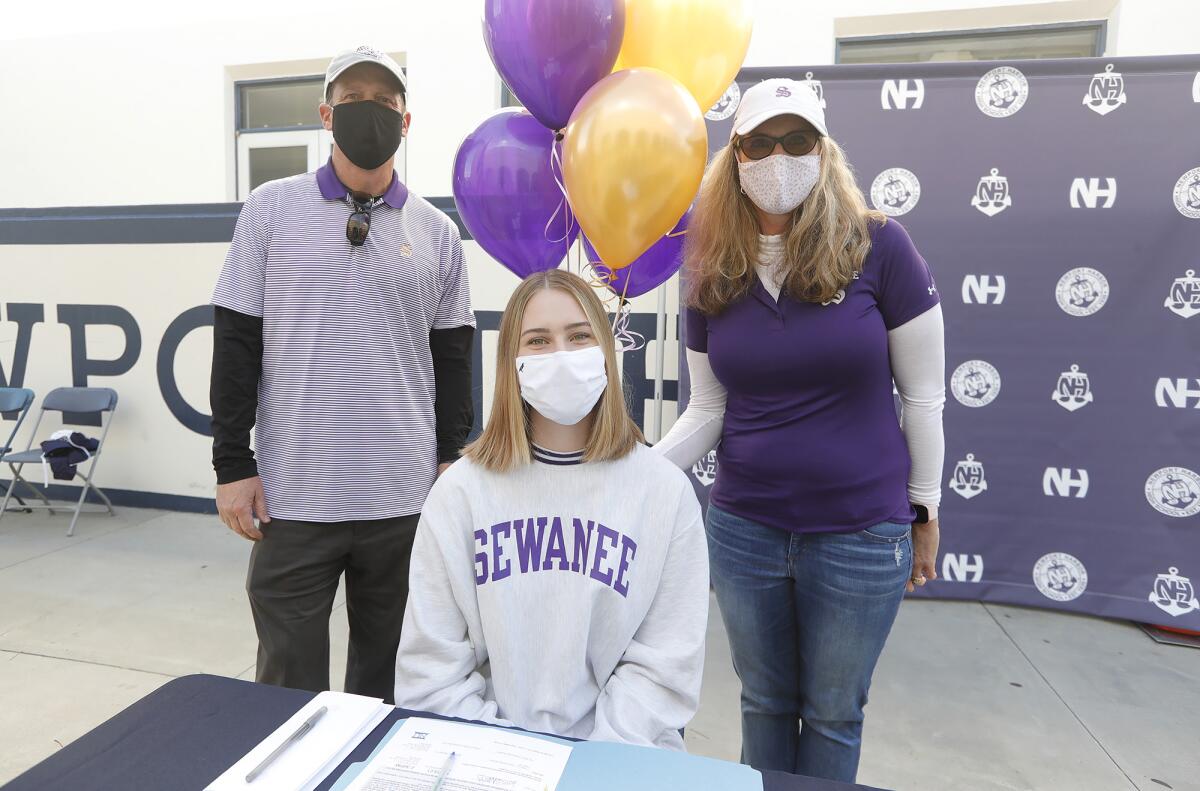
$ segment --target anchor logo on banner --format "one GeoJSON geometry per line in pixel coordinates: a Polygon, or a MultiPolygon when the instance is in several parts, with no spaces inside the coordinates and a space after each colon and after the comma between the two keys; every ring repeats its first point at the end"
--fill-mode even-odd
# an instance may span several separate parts
{"type": "Polygon", "coordinates": [[[1124,91],[1124,82],[1121,73],[1113,71],[1113,64],[1107,64],[1104,72],[1095,74],[1092,78],[1087,92],[1083,99],[1083,104],[1101,116],[1106,115],[1127,102],[1127,97],[1124,91]]]}
{"type": "Polygon", "coordinates": [[[1004,66],[988,71],[978,82],[975,94],[977,106],[986,115],[996,118],[1008,117],[1019,111],[1025,104],[1029,94],[1029,82],[1021,71],[1012,67],[1004,66]]]}
{"type": "Polygon", "coordinates": [[[1159,512],[1171,517],[1184,518],[1193,516],[1200,512],[1200,475],[1190,469],[1179,467],[1167,467],[1158,470],[1150,476],[1146,483],[1145,492],[1148,503],[1159,512]]]}
{"type": "Polygon", "coordinates": [[[1194,219],[1200,218],[1200,166],[1183,174],[1177,182],[1173,192],[1174,201],[1179,212],[1185,216],[1194,219]]]}
{"type": "Polygon", "coordinates": [[[1200,313],[1200,278],[1196,277],[1195,270],[1190,269],[1185,272],[1185,276],[1174,280],[1168,297],[1163,306],[1185,319],[1200,313]]]}
{"type": "Polygon", "coordinates": [[[953,475],[949,482],[949,488],[966,499],[970,499],[987,490],[988,486],[983,465],[975,459],[974,454],[968,453],[965,460],[957,462],[953,475]]]}
{"type": "Polygon", "coordinates": [[[734,81],[721,97],[705,115],[706,120],[717,122],[725,120],[733,116],[740,104],[741,98],[740,86],[734,81]]]}
{"type": "Polygon", "coordinates": [[[1072,364],[1069,371],[1061,373],[1055,390],[1051,398],[1065,409],[1073,412],[1092,402],[1094,398],[1091,388],[1088,374],[1080,371],[1078,365],[1072,364]]]}
{"type": "Polygon", "coordinates": [[[1000,176],[997,168],[992,168],[988,176],[981,177],[971,204],[981,212],[990,217],[1000,213],[1012,205],[1012,200],[1009,190],[1009,183],[1007,177],[1000,176]]]}
{"type": "Polygon", "coordinates": [[[1079,317],[1092,315],[1101,309],[1106,302],[1110,291],[1107,279],[1100,271],[1087,267],[1081,267],[1069,271],[1060,278],[1056,290],[1056,298],[1061,308],[1070,315],[1079,317]]]}
{"type": "Polygon", "coordinates": [[[906,214],[916,207],[921,195],[920,181],[914,173],[904,168],[890,168],[879,174],[873,182],[870,191],[872,202],[875,207],[889,216],[900,216],[906,214]]]}
{"type": "Polygon", "coordinates": [[[810,71],[806,73],[805,82],[813,89],[817,96],[821,108],[825,109],[827,105],[822,82],[819,80],[814,79],[814,73],[810,71]]]}
{"type": "Polygon", "coordinates": [[[711,487],[715,481],[717,467],[716,450],[712,450],[693,465],[692,471],[697,481],[706,487],[711,487]]]}
{"type": "Polygon", "coordinates": [[[1088,576],[1086,568],[1078,558],[1066,553],[1050,553],[1039,559],[1033,570],[1033,578],[1036,586],[1043,595],[1050,599],[1061,602],[1071,601],[1082,595],[1087,588],[1088,576]]]}
{"type": "Polygon", "coordinates": [[[1196,599],[1194,587],[1188,577],[1179,576],[1177,567],[1170,567],[1167,574],[1158,574],[1152,591],[1149,596],[1149,601],[1172,616],[1177,617],[1200,609],[1200,602],[1196,599]]]}

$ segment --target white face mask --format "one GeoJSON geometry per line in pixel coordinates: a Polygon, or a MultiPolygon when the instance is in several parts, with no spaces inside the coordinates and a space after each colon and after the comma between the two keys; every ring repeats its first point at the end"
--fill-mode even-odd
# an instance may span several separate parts
{"type": "Polygon", "coordinates": [[[798,157],[785,154],[776,154],[757,161],[738,162],[739,176],[742,189],[758,207],[769,214],[781,215],[791,213],[806,200],[819,180],[820,166],[820,154],[810,154],[798,157]]]}
{"type": "Polygon", "coordinates": [[[549,420],[564,426],[575,426],[591,412],[607,386],[606,364],[603,350],[598,346],[583,349],[517,357],[516,362],[522,398],[534,409],[549,420]]]}

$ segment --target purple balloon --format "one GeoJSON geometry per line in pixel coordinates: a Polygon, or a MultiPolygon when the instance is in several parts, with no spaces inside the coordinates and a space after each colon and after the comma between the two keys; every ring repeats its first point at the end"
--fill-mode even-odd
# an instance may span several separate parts
{"type": "Polygon", "coordinates": [[[559,266],[578,233],[578,225],[571,219],[571,233],[567,233],[568,206],[553,173],[551,159],[555,135],[525,111],[514,109],[499,112],[485,120],[460,146],[454,163],[453,190],[460,217],[473,238],[492,256],[520,278],[559,266]]]}
{"type": "MultiPolygon", "coordinates": [[[[683,249],[692,212],[690,207],[670,233],[660,239],[630,265],[615,271],[614,278],[608,285],[615,294],[630,299],[652,291],[670,279],[683,265],[683,249]]],[[[600,262],[600,258],[588,240],[584,237],[585,250],[592,263],[600,262]]],[[[601,265],[594,267],[600,275],[607,274],[610,270],[601,265]]]]}
{"type": "Polygon", "coordinates": [[[621,48],[625,24],[625,0],[485,0],[483,28],[485,42],[494,65],[507,86],[537,120],[550,129],[559,130],[565,127],[577,103],[594,84],[611,72],[621,48]]]}

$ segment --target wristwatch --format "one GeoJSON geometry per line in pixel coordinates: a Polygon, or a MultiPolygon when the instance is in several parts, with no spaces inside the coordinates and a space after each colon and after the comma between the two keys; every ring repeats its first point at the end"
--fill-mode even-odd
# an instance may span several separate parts
{"type": "Polygon", "coordinates": [[[929,506],[912,503],[912,506],[916,512],[916,517],[913,524],[927,524],[938,519],[938,507],[935,505],[929,506]]]}

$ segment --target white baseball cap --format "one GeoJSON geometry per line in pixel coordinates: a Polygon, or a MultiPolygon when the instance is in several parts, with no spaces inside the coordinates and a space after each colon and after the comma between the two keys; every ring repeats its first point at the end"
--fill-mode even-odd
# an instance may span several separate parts
{"type": "Polygon", "coordinates": [[[339,54],[333,58],[328,66],[325,78],[323,96],[328,96],[329,88],[334,81],[349,68],[362,63],[374,63],[386,69],[399,80],[403,93],[407,98],[407,83],[404,71],[394,59],[385,53],[368,46],[361,46],[356,49],[347,51],[339,54]]]}
{"type": "Polygon", "coordinates": [[[828,136],[824,112],[815,89],[808,82],[782,78],[764,80],[748,89],[743,95],[735,116],[734,123],[730,133],[730,139],[737,135],[745,135],[764,122],[782,115],[797,115],[811,123],[815,129],[823,135],[828,136]]]}

